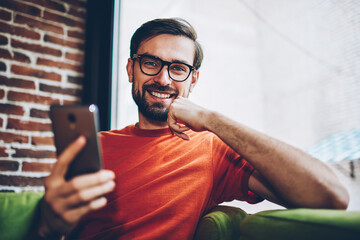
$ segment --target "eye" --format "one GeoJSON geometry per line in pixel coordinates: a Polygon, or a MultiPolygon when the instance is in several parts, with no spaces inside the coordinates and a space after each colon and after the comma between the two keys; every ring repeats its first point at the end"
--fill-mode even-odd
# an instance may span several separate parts
{"type": "Polygon", "coordinates": [[[159,61],[149,58],[145,58],[142,60],[142,64],[144,67],[151,68],[158,68],[161,64],[160,65],[159,61]]]}
{"type": "Polygon", "coordinates": [[[171,72],[172,71],[181,72],[187,72],[187,66],[183,64],[172,64],[170,67],[171,72]]]}

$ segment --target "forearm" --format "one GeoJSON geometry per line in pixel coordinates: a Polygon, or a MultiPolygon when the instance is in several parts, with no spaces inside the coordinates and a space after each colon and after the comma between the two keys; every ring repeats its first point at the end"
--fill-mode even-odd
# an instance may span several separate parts
{"type": "Polygon", "coordinates": [[[253,165],[271,186],[286,206],[291,207],[335,208],[346,208],[348,200],[348,194],[345,188],[342,186],[337,177],[330,168],[320,161],[310,156],[301,150],[258,132],[217,113],[212,112],[208,114],[207,129],[213,132],[238,153],[246,159],[253,165]]]}

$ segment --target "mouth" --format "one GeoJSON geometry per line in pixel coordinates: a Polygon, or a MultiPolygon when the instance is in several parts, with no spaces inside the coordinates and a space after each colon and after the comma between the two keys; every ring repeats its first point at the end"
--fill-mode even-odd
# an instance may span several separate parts
{"type": "Polygon", "coordinates": [[[150,95],[161,99],[169,99],[173,98],[176,94],[163,93],[152,91],[147,91],[150,95]]]}

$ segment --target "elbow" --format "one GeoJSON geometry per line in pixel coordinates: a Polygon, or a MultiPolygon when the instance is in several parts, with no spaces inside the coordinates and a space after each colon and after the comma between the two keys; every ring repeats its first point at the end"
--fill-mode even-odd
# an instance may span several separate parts
{"type": "Polygon", "coordinates": [[[340,209],[345,210],[347,209],[349,204],[350,198],[348,191],[345,188],[344,194],[341,194],[343,195],[337,197],[334,201],[334,205],[333,203],[334,209],[340,209]]]}
{"type": "Polygon", "coordinates": [[[328,208],[333,209],[346,210],[348,207],[350,199],[350,197],[349,193],[346,188],[342,187],[341,190],[334,192],[329,196],[328,201],[328,208]]]}
{"type": "Polygon", "coordinates": [[[316,197],[309,201],[306,207],[308,208],[323,209],[331,209],[346,210],[348,207],[350,199],[349,193],[345,187],[341,185],[338,185],[338,187],[328,188],[324,188],[318,189],[317,194],[312,193],[314,197],[316,195],[316,197]]]}

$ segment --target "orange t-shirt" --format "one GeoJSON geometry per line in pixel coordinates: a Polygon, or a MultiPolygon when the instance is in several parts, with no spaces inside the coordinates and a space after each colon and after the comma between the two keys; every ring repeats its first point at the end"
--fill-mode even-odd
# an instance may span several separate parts
{"type": "Polygon", "coordinates": [[[191,141],[185,141],[171,134],[170,129],[148,130],[139,129],[133,125],[120,130],[116,130],[100,133],[104,168],[113,170],[116,175],[116,187],[114,191],[107,195],[108,202],[107,206],[100,210],[92,212],[83,218],[70,236],[75,239],[192,239],[198,222],[201,216],[219,203],[236,199],[243,200],[253,203],[260,201],[259,197],[248,190],[248,180],[253,170],[252,166],[225,144],[214,134],[207,132],[194,132],[190,130],[185,132],[191,137],[191,141]]]}

